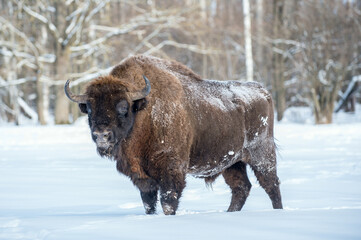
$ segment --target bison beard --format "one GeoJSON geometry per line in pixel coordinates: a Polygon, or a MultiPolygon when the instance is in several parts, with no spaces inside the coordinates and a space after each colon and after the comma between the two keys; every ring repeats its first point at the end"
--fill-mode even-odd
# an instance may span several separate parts
{"type": "Polygon", "coordinates": [[[118,171],[128,176],[139,189],[146,213],[155,214],[159,194],[163,212],[167,215],[176,213],[185,184],[186,173],[205,179],[206,183],[211,183],[221,174],[232,190],[232,198],[228,211],[241,211],[251,189],[251,184],[247,176],[246,165],[250,166],[262,186],[272,201],[273,208],[282,209],[282,202],[276,168],[276,152],[273,134],[273,105],[271,95],[258,83],[244,83],[236,81],[219,81],[203,80],[188,68],[176,62],[145,56],[135,56],[124,60],[121,64],[115,67],[109,75],[97,78],[88,84],[85,94],[79,95],[71,93],[68,80],[65,86],[65,91],[70,100],[78,103],[82,112],[88,114],[90,129],[100,155],[115,160],[118,171]]]}
{"type": "Polygon", "coordinates": [[[106,157],[111,159],[113,155],[113,152],[114,148],[110,146],[111,147],[105,148],[97,148],[97,150],[98,154],[102,157],[106,157]]]}

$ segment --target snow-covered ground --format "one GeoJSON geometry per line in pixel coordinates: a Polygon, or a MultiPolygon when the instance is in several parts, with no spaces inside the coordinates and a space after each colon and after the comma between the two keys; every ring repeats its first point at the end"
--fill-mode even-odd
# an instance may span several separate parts
{"type": "Polygon", "coordinates": [[[279,147],[278,171],[281,182],[284,210],[273,210],[269,198],[256,181],[253,173],[248,171],[253,187],[242,212],[230,213],[225,212],[230,202],[230,191],[220,176],[211,189],[205,187],[204,181],[190,176],[176,216],[164,216],[158,205],[158,215],[145,216],[138,191],[128,179],[117,173],[114,162],[101,158],[97,155],[86,125],[35,127],[27,126],[17,127],[7,126],[0,127],[0,239],[8,240],[17,239],[34,239],[61,240],[74,239],[78,240],[127,239],[260,239],[361,239],[361,122],[316,126],[309,124],[282,123],[276,125],[275,133],[279,147]]]}

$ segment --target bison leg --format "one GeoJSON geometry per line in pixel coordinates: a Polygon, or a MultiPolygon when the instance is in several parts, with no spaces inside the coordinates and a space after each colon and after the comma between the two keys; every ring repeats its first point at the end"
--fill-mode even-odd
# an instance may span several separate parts
{"type": "Polygon", "coordinates": [[[147,214],[154,214],[156,213],[156,209],[158,190],[158,186],[157,182],[153,179],[148,177],[146,178],[138,178],[137,175],[133,175],[132,181],[138,188],[140,190],[141,196],[146,213],[147,214]]]}
{"type": "MultiPolygon", "coordinates": [[[[263,150],[258,149],[253,151],[250,149],[251,159],[250,165],[253,170],[258,181],[262,187],[266,192],[271,200],[274,209],[283,209],[280,191],[280,186],[279,188],[280,183],[279,179],[277,175],[276,164],[276,156],[275,147],[273,147],[267,151],[267,149],[261,149],[263,150]]],[[[270,146],[274,146],[274,144],[270,144],[270,146]]]]}
{"type": "Polygon", "coordinates": [[[281,209],[283,208],[282,203],[279,185],[280,185],[280,182],[278,176],[277,178],[276,170],[271,170],[273,171],[267,172],[261,171],[256,168],[252,167],[259,183],[264,189],[268,195],[272,202],[273,208],[276,209],[281,209]]]}
{"type": "Polygon", "coordinates": [[[167,175],[162,177],[160,184],[160,199],[164,214],[167,215],[175,215],[177,208],[178,210],[179,200],[182,194],[182,192],[186,184],[185,181],[185,174],[177,172],[177,171],[170,170],[167,175]]]}
{"type": "Polygon", "coordinates": [[[237,211],[241,210],[249,194],[252,185],[251,184],[248,178],[246,169],[246,165],[242,162],[237,162],[230,167],[223,171],[223,173],[222,173],[226,183],[229,185],[232,191],[232,198],[231,203],[228,209],[229,212],[237,211]]]}
{"type": "Polygon", "coordinates": [[[160,199],[164,214],[167,215],[175,215],[178,208],[179,202],[183,189],[184,188],[173,189],[175,188],[169,188],[163,187],[165,188],[161,188],[161,194],[160,192],[161,199],[160,199]]]}
{"type": "Polygon", "coordinates": [[[155,214],[156,212],[156,208],[157,200],[158,190],[153,190],[155,191],[144,192],[140,191],[141,195],[141,196],[146,213],[147,214],[155,214]]]}

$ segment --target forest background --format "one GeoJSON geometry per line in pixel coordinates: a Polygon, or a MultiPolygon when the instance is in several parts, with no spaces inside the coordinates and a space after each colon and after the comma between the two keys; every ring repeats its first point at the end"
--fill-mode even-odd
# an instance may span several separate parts
{"type": "MultiPolygon", "coordinates": [[[[175,0],[171,1],[153,0],[0,0],[0,123],[22,124],[30,119],[34,124],[66,124],[74,122],[80,115],[79,108],[65,97],[63,87],[67,78],[75,79],[73,86],[75,91],[82,91],[86,82],[101,74],[107,73],[112,67],[128,56],[136,54],[145,54],[178,61],[186,65],[206,79],[231,80],[245,81],[251,79],[263,83],[274,97],[278,121],[282,120],[285,110],[293,106],[305,106],[311,108],[316,124],[331,123],[337,102],[341,100],[351,82],[361,82],[361,0],[242,0],[175,0]]],[[[360,93],[355,93],[351,100],[351,106],[348,110],[354,110],[353,104],[361,101],[360,93]]]]}

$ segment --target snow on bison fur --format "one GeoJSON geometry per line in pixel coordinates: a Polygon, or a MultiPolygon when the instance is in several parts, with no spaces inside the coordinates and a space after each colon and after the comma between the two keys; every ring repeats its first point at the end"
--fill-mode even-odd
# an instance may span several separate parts
{"type": "Polygon", "coordinates": [[[92,138],[96,144],[98,153],[102,156],[115,160],[118,171],[128,176],[139,190],[147,214],[155,214],[159,189],[161,206],[165,215],[175,214],[179,204],[179,200],[186,185],[185,179],[187,173],[202,178],[209,184],[221,173],[232,192],[232,199],[228,211],[238,211],[242,208],[251,189],[251,184],[247,176],[246,165],[251,167],[260,184],[268,194],[275,209],[283,208],[276,169],[276,156],[273,129],[274,114],[271,95],[259,84],[255,82],[224,81],[204,80],[185,66],[177,62],[141,55],[127,58],[114,68],[109,75],[96,78],[88,84],[85,94],[75,95],[70,90],[68,81],[65,86],[65,91],[69,99],[78,103],[82,112],[88,114],[92,138]]]}

